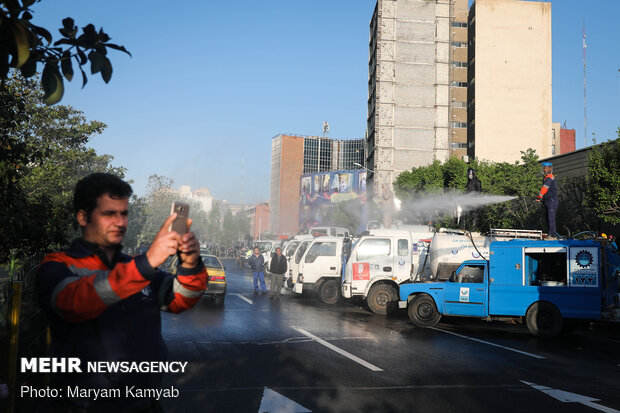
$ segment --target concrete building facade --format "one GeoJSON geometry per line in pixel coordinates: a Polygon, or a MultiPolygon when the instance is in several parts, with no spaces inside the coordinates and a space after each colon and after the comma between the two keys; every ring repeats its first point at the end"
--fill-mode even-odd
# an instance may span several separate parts
{"type": "Polygon", "coordinates": [[[249,218],[250,222],[251,234],[254,240],[260,239],[264,233],[269,232],[270,228],[270,213],[269,202],[266,201],[245,209],[245,215],[249,218]]]}
{"type": "Polygon", "coordinates": [[[270,185],[270,232],[275,235],[293,235],[297,233],[299,224],[300,178],[302,174],[313,173],[344,169],[358,169],[355,163],[363,165],[365,159],[364,140],[335,140],[327,137],[303,136],[280,134],[272,138],[271,180],[270,185]]]}
{"type": "Polygon", "coordinates": [[[200,188],[193,191],[191,190],[191,186],[187,185],[182,185],[177,192],[179,196],[185,199],[194,201],[200,204],[203,212],[208,213],[212,210],[214,201],[208,188],[200,188]]]}
{"type": "Polygon", "coordinates": [[[543,2],[506,0],[475,0],[470,9],[468,26],[469,32],[468,127],[468,156],[496,162],[513,162],[520,159],[520,152],[532,147],[543,158],[552,156],[552,122],[551,3],[543,2]]]}
{"type": "Polygon", "coordinates": [[[575,151],[576,148],[575,143],[575,130],[563,128],[560,123],[556,123],[552,123],[551,152],[551,156],[563,154],[570,152],[575,151]]]}
{"type": "Polygon", "coordinates": [[[458,156],[466,153],[467,93],[467,0],[378,0],[370,24],[366,166],[374,172],[369,173],[369,188],[376,193],[380,184],[386,182],[391,184],[400,173],[415,167],[430,164],[434,159],[445,160],[451,155],[458,156]]]}

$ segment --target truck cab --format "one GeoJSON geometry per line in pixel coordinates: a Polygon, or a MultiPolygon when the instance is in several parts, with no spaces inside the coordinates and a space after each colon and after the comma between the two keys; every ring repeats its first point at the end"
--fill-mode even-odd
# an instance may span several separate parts
{"type": "Polygon", "coordinates": [[[607,319],[618,319],[620,314],[619,294],[620,258],[616,250],[598,241],[563,240],[555,241],[513,240],[492,242],[490,248],[490,260],[465,260],[444,283],[407,283],[400,286],[400,307],[408,309],[409,316],[414,325],[427,328],[438,322],[442,315],[476,317],[490,319],[514,319],[525,323],[533,335],[546,338],[557,336],[563,329],[570,329],[580,321],[607,319]]]}
{"type": "Polygon", "coordinates": [[[320,300],[326,304],[335,304],[338,300],[340,296],[341,253],[343,244],[343,237],[337,237],[321,236],[314,239],[308,246],[298,265],[298,274],[293,289],[294,293],[301,294],[305,291],[312,291],[317,293],[320,300]]]}
{"type": "Polygon", "coordinates": [[[308,234],[315,236],[335,236],[342,237],[346,235],[344,234],[350,233],[348,229],[344,227],[322,226],[316,226],[308,229],[308,234]]]}
{"type": "Polygon", "coordinates": [[[345,298],[359,297],[366,300],[369,307],[375,314],[387,314],[397,308],[398,296],[398,287],[401,282],[410,280],[419,273],[427,262],[427,251],[432,234],[425,225],[409,230],[376,229],[360,237],[351,250],[350,256],[346,264],[341,284],[342,294],[345,298]]]}
{"type": "Polygon", "coordinates": [[[301,235],[297,235],[291,239],[283,249],[283,255],[285,255],[287,259],[287,266],[288,270],[284,278],[284,286],[288,288],[292,288],[297,275],[298,265],[302,255],[305,252],[307,245],[315,238],[310,235],[303,234],[301,235]],[[298,250],[300,255],[296,261],[296,257],[298,250]]]}

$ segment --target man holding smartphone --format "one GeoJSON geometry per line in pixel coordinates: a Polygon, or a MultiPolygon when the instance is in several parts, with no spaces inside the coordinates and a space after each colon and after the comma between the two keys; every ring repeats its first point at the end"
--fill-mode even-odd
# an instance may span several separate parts
{"type": "MultiPolygon", "coordinates": [[[[89,362],[108,361],[140,362],[145,361],[165,361],[167,350],[161,334],[161,310],[177,313],[190,309],[197,303],[206,287],[207,275],[199,254],[199,243],[191,231],[182,235],[168,229],[177,217],[175,213],[165,221],[145,254],[133,257],[122,253],[122,242],[128,226],[128,205],[132,190],[129,184],[112,174],[94,173],[77,182],[74,194],[74,208],[82,237],[74,241],[67,251],[49,254],[45,257],[36,277],[36,288],[39,302],[47,314],[51,332],[51,357],[78,357],[83,367],[89,362]],[[178,274],[174,276],[158,269],[168,257],[176,254],[179,258],[178,274]]],[[[50,386],[65,390],[71,385],[84,389],[120,389],[124,396],[126,388],[157,389],[161,386],[162,373],[106,373],[52,374],[50,386]]],[[[134,397],[108,398],[73,398],[66,397],[44,401],[49,412],[162,412],[159,403],[155,399],[134,397]]],[[[187,219],[187,227],[191,227],[191,219],[187,219]]]]}

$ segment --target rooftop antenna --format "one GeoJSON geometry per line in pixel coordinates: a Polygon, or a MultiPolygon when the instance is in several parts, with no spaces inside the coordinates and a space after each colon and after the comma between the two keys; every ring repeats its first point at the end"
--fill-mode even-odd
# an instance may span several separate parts
{"type": "Polygon", "coordinates": [[[326,137],[329,132],[329,125],[327,121],[323,121],[325,122],[322,122],[323,132],[323,137],[326,137]]]}
{"type": "Polygon", "coordinates": [[[587,48],[586,41],[585,18],[583,21],[583,71],[584,93],[584,138],[583,136],[584,144],[584,149],[587,145],[587,112],[586,107],[587,109],[586,102],[586,46],[587,48]]]}

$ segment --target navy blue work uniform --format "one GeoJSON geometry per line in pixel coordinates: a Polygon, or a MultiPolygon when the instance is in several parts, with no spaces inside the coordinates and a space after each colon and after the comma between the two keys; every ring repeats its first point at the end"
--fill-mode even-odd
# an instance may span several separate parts
{"type": "Polygon", "coordinates": [[[547,223],[549,236],[556,236],[556,225],[555,221],[558,204],[558,193],[556,180],[553,174],[549,173],[543,178],[543,185],[537,198],[542,200],[545,218],[547,223]]]}

